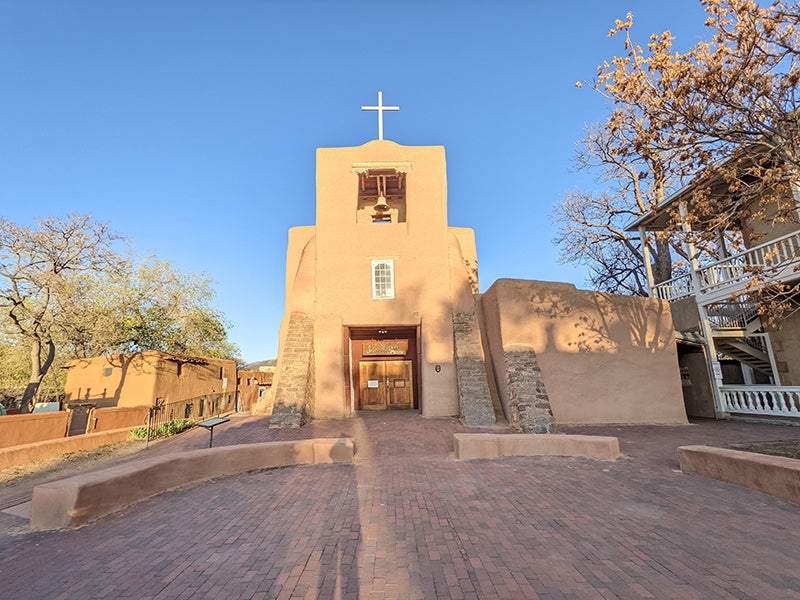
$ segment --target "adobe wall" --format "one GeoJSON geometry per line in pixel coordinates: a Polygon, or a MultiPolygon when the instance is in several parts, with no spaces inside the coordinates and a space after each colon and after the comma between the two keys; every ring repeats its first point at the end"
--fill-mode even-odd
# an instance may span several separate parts
{"type": "Polygon", "coordinates": [[[373,141],[358,147],[317,149],[315,316],[314,338],[317,415],[339,416],[350,403],[345,395],[343,326],[397,325],[420,326],[421,360],[419,370],[422,386],[421,411],[424,416],[450,416],[459,414],[453,339],[453,317],[450,282],[450,238],[447,223],[447,190],[445,152],[442,146],[404,146],[388,141],[373,141]],[[406,171],[406,221],[388,224],[357,221],[358,170],[362,168],[382,168],[387,165],[397,165],[406,171]],[[372,296],[371,260],[393,259],[395,298],[374,300],[372,296]]]}
{"type": "Polygon", "coordinates": [[[235,398],[237,378],[235,361],[231,360],[204,358],[200,359],[206,364],[184,363],[180,364],[180,376],[178,372],[178,363],[161,356],[156,371],[156,380],[155,389],[158,398],[168,403],[180,401],[210,394],[226,393],[230,404],[235,398]]]}
{"type": "Polygon", "coordinates": [[[85,401],[95,403],[98,407],[151,405],[154,398],[155,375],[158,362],[153,352],[139,354],[120,354],[75,360],[69,363],[65,387],[65,397],[67,402],[85,401]]]}
{"type": "Polygon", "coordinates": [[[122,354],[75,360],[70,363],[65,386],[66,401],[87,401],[95,403],[99,407],[126,406],[130,407],[151,406],[159,399],[174,402],[207,394],[223,392],[223,379],[227,377],[227,391],[233,399],[236,389],[236,367],[234,361],[221,359],[200,359],[208,364],[181,363],[181,374],[178,376],[178,363],[165,357],[171,356],[154,350],[140,353],[122,354]]]}
{"type": "Polygon", "coordinates": [[[685,332],[699,332],[701,329],[700,318],[695,296],[691,296],[670,302],[670,309],[672,316],[673,327],[676,331],[685,332]]]}
{"type": "Polygon", "coordinates": [[[673,327],[668,303],[657,299],[627,297],[581,290],[570,284],[535,281],[500,279],[483,295],[482,302],[494,367],[501,398],[509,392],[500,374],[503,367],[503,354],[521,348],[530,348],[535,354],[554,416],[559,424],[641,423],[664,424],[683,424],[687,422],[682,398],[673,327]]]}
{"type": "MultiPolygon", "coordinates": [[[[286,277],[286,311],[281,326],[279,355],[274,386],[278,395],[289,377],[284,361],[292,341],[287,339],[291,314],[313,315],[313,370],[314,391],[307,399],[314,418],[339,417],[349,414],[351,401],[345,387],[346,327],[383,326],[420,326],[421,363],[418,370],[422,385],[421,412],[427,416],[451,416],[459,414],[453,331],[453,301],[474,312],[471,288],[477,289],[477,261],[472,230],[447,227],[447,189],[444,147],[405,147],[389,141],[374,141],[355,148],[322,148],[317,151],[317,209],[315,226],[290,229],[286,277]],[[378,225],[358,218],[357,197],[360,169],[382,168],[393,164],[407,173],[405,221],[378,225]],[[372,259],[393,259],[395,298],[376,300],[372,297],[372,259]]],[[[307,345],[305,340],[294,340],[294,345],[307,345]]]]}
{"type": "Polygon", "coordinates": [[[116,407],[94,408],[89,416],[89,425],[87,433],[91,433],[115,430],[125,428],[141,427],[146,425],[148,416],[148,406],[140,406],[138,407],[116,407]]]}
{"type": "Polygon", "coordinates": [[[0,470],[7,468],[33,463],[70,453],[94,449],[107,445],[129,441],[133,441],[129,427],[124,429],[66,437],[62,437],[4,448],[0,448],[0,470]]]}
{"type": "Polygon", "coordinates": [[[781,386],[800,386],[800,312],[796,312],[783,320],[779,329],[768,331],[772,345],[780,378],[781,386]]]}
{"type": "Polygon", "coordinates": [[[239,392],[242,411],[251,411],[255,406],[257,402],[267,394],[272,384],[273,372],[240,370],[237,374],[237,388],[239,392]],[[263,391],[259,397],[259,390],[263,391]]]}
{"type": "Polygon", "coordinates": [[[65,437],[68,423],[68,411],[57,411],[59,412],[9,415],[0,416],[0,448],[5,448],[65,437]]]}

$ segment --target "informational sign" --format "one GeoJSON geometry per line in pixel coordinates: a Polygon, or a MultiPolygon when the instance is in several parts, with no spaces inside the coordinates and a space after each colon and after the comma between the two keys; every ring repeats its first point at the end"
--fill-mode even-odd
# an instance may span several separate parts
{"type": "Polygon", "coordinates": [[[222,389],[224,393],[227,389],[228,382],[228,378],[226,377],[225,376],[222,380],[222,389]]]}
{"type": "Polygon", "coordinates": [[[368,380],[367,384],[367,388],[379,388],[379,380],[368,380]]]}
{"type": "Polygon", "coordinates": [[[712,369],[713,378],[717,380],[722,380],[723,376],[721,366],[718,361],[714,361],[711,363],[712,369]]]}
{"type": "Polygon", "coordinates": [[[365,341],[363,345],[363,356],[405,356],[408,346],[408,340],[402,339],[400,340],[379,340],[365,341]]]}

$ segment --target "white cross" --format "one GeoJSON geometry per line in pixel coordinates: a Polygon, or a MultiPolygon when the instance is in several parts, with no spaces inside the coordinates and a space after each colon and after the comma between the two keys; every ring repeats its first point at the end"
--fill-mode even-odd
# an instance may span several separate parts
{"type": "Polygon", "coordinates": [[[383,141],[383,111],[398,111],[400,107],[398,106],[383,106],[382,91],[378,91],[378,106],[361,106],[362,111],[378,111],[378,139],[383,141]]]}

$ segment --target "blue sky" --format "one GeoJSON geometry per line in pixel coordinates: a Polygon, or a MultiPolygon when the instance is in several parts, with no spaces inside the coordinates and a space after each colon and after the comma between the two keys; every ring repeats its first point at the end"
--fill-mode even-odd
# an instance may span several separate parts
{"type": "Polygon", "coordinates": [[[633,11],[638,39],[645,44],[650,33],[671,29],[684,50],[705,34],[699,0],[419,1],[130,0],[126,1],[0,0],[0,216],[28,225],[35,217],[72,212],[93,215],[132,239],[140,255],[152,252],[187,271],[205,272],[215,280],[215,304],[231,322],[230,334],[247,361],[275,357],[283,304],[287,228],[314,223],[315,148],[360,145],[377,137],[377,117],[359,107],[375,104],[382,89],[385,104],[401,106],[401,111],[385,114],[385,138],[405,145],[444,145],[448,156],[449,224],[476,229],[482,291],[500,277],[566,281],[584,286],[584,271],[559,263],[550,216],[552,204],[571,188],[597,186],[590,177],[572,172],[572,154],[586,124],[599,120],[607,111],[602,99],[588,88],[577,89],[574,82],[593,78],[599,63],[623,52],[622,39],[606,37],[615,20],[633,11]]]}

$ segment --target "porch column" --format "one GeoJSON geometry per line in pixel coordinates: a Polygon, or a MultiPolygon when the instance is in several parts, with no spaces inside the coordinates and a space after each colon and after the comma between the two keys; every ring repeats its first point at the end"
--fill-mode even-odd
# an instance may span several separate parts
{"type": "Polygon", "coordinates": [[[711,382],[711,386],[714,397],[715,410],[717,418],[724,418],[727,414],[723,401],[723,397],[721,389],[722,382],[721,375],[721,368],[718,360],[711,326],[706,309],[701,300],[699,268],[695,244],[692,240],[692,230],[687,220],[687,209],[685,203],[680,203],[679,210],[682,227],[685,237],[685,245],[690,261],[690,274],[692,283],[693,293],[698,310],[700,323],[705,343],[707,364],[711,382]]]}
{"type": "Polygon", "coordinates": [[[646,232],[645,226],[641,225],[638,229],[642,246],[642,251],[648,286],[648,294],[650,297],[654,297],[654,279],[652,270],[651,257],[649,246],[647,243],[646,232]]]}

